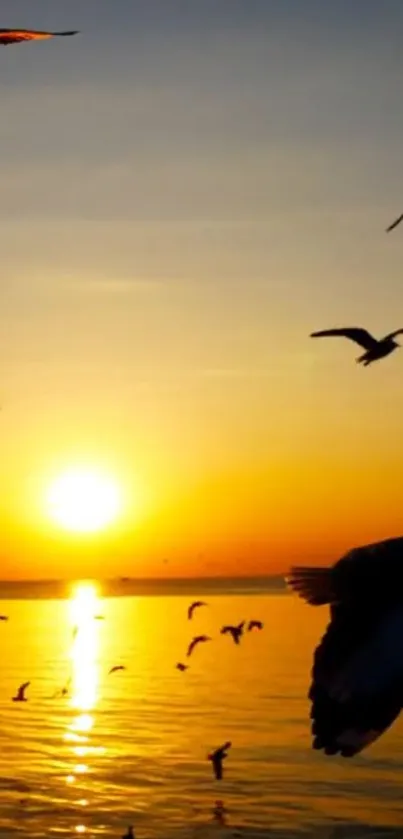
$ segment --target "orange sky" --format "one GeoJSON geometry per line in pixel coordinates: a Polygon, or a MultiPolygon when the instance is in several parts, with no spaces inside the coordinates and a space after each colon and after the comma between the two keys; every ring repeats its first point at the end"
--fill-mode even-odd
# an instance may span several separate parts
{"type": "Polygon", "coordinates": [[[2,84],[0,245],[2,258],[0,329],[1,376],[0,505],[2,577],[36,577],[279,572],[295,561],[328,562],[353,545],[401,533],[403,352],[365,370],[353,363],[359,351],[346,341],[311,342],[310,331],[338,325],[364,325],[379,336],[402,325],[402,231],[386,236],[383,229],[402,208],[399,181],[402,130],[399,45],[396,39],[403,12],[387,0],[381,10],[369,1],[365,23],[343,2],[337,10],[316,2],[277,4],[268,0],[233,4],[230,21],[223,1],[181,15],[178,2],[151,2],[147,11],[134,0],[70,2],[68,12],[37,0],[34,18],[29,0],[4,0],[4,26],[20,25],[83,30],[81,38],[12,47],[0,53],[2,84]],[[68,536],[50,521],[44,500],[51,479],[66,468],[88,464],[108,472],[122,488],[124,506],[117,524],[99,536],[68,536]]]}

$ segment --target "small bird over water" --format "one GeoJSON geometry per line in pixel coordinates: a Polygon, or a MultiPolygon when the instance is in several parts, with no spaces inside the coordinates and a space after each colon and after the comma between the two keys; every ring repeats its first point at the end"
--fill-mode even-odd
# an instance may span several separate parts
{"type": "Polygon", "coordinates": [[[200,643],[203,643],[211,640],[210,636],[205,635],[201,635],[199,636],[195,636],[190,643],[188,647],[187,654],[188,658],[192,653],[193,649],[200,643]]]}
{"type": "Polygon", "coordinates": [[[232,744],[229,740],[222,746],[218,748],[213,752],[208,755],[208,758],[212,763],[214,773],[217,780],[221,780],[223,775],[223,760],[227,757],[227,753],[232,744]]]}
{"type": "Polygon", "coordinates": [[[245,621],[243,621],[238,625],[234,626],[230,625],[223,626],[220,630],[221,634],[231,634],[233,639],[234,643],[238,645],[243,634],[244,624],[245,626],[245,621]]]}
{"type": "Polygon", "coordinates": [[[355,342],[364,348],[366,352],[356,359],[357,363],[361,363],[365,366],[388,355],[401,345],[393,339],[398,335],[403,333],[403,329],[399,329],[378,340],[373,337],[367,330],[357,327],[347,327],[345,328],[330,329],[312,333],[310,337],[325,337],[330,336],[345,337],[355,342]]]}
{"type": "Polygon", "coordinates": [[[403,214],[401,214],[397,219],[392,222],[386,229],[386,232],[390,232],[394,229],[402,222],[403,218],[403,214]]]}
{"type": "Polygon", "coordinates": [[[181,670],[179,671],[184,672],[187,668],[188,670],[188,665],[185,664],[181,662],[178,662],[176,665],[176,669],[181,670]]]}
{"type": "Polygon", "coordinates": [[[61,37],[72,36],[78,34],[78,31],[69,31],[53,32],[18,29],[10,29],[0,28],[0,45],[7,45],[26,41],[39,40],[45,40],[57,37],[61,37]]]}
{"type": "Polygon", "coordinates": [[[323,749],[326,755],[340,754],[345,757],[352,757],[374,742],[397,719],[403,704],[403,536],[366,546],[352,549],[330,568],[306,567],[292,567],[288,580],[289,586],[312,606],[330,605],[330,623],[314,655],[310,690],[313,749],[323,749]]]}
{"type": "Polygon", "coordinates": [[[201,601],[194,601],[188,608],[188,620],[192,619],[194,610],[202,606],[206,606],[207,605],[205,602],[201,601]]]}
{"type": "Polygon", "coordinates": [[[29,685],[30,685],[30,681],[27,682],[22,684],[18,689],[17,693],[13,698],[12,696],[12,701],[17,702],[23,702],[28,701],[26,695],[25,697],[25,692],[29,685]]]}
{"type": "Polygon", "coordinates": [[[110,668],[108,675],[109,675],[116,672],[126,670],[126,667],[122,665],[116,665],[110,668]]]}
{"type": "Polygon", "coordinates": [[[249,631],[253,630],[255,628],[259,630],[263,630],[263,623],[259,620],[252,620],[248,622],[247,630],[249,631]]]}
{"type": "Polygon", "coordinates": [[[9,619],[9,617],[5,615],[0,615],[0,621],[8,621],[9,619]]]}

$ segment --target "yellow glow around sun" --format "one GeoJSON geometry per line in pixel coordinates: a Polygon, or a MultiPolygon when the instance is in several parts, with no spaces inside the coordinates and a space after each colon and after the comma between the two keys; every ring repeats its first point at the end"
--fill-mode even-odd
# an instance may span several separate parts
{"type": "Polygon", "coordinates": [[[121,499],[119,489],[112,479],[105,475],[92,470],[75,468],[62,473],[52,484],[47,494],[47,503],[51,517],[58,524],[67,530],[80,533],[96,532],[106,527],[115,520],[121,510],[121,499]]]}

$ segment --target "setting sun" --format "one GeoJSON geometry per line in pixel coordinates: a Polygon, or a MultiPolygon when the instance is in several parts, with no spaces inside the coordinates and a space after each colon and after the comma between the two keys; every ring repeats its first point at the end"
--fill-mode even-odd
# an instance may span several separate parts
{"type": "Polygon", "coordinates": [[[67,530],[74,532],[84,533],[96,532],[106,527],[116,519],[121,508],[121,499],[119,489],[112,479],[105,475],[92,470],[78,469],[72,469],[60,475],[51,485],[47,495],[47,503],[51,517],[58,524],[67,530]]]}

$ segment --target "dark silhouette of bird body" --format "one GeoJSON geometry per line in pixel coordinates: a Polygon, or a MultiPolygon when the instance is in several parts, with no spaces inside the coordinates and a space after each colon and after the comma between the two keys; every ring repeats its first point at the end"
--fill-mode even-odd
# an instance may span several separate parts
{"type": "Polygon", "coordinates": [[[0,45],[6,45],[35,40],[47,40],[56,37],[61,37],[72,36],[78,34],[78,31],[68,31],[52,32],[32,30],[0,28],[0,45]]]}
{"type": "Polygon", "coordinates": [[[5,615],[0,615],[0,621],[8,621],[9,619],[9,617],[5,615]]]}
{"type": "Polygon", "coordinates": [[[232,636],[234,643],[238,645],[243,634],[244,626],[246,621],[242,621],[240,624],[235,626],[231,625],[227,625],[223,626],[220,630],[221,634],[229,634],[232,636]]]}
{"type": "Polygon", "coordinates": [[[12,701],[16,702],[18,701],[19,702],[28,701],[26,695],[25,697],[25,692],[28,687],[30,684],[29,680],[28,682],[22,684],[18,689],[17,693],[13,698],[12,696],[12,701]]]}
{"type": "Polygon", "coordinates": [[[112,674],[116,672],[126,670],[126,667],[122,665],[117,665],[112,667],[111,667],[108,673],[108,675],[112,674]]]}
{"type": "Polygon", "coordinates": [[[187,650],[187,656],[189,657],[192,653],[195,647],[200,643],[204,643],[211,640],[210,636],[205,635],[201,635],[199,636],[195,636],[190,643],[187,650]]]}
{"type": "Polygon", "coordinates": [[[340,754],[345,757],[354,756],[375,741],[395,720],[403,707],[403,536],[351,550],[330,568],[316,568],[296,567],[291,570],[288,582],[291,588],[311,605],[329,604],[331,620],[314,656],[310,690],[313,749],[323,749],[326,755],[340,754]]]}
{"type": "Polygon", "coordinates": [[[188,619],[192,619],[193,615],[195,609],[202,607],[200,606],[204,606],[208,605],[205,602],[201,601],[194,601],[188,608],[188,613],[187,611],[188,619]]]}
{"type": "Polygon", "coordinates": [[[345,337],[353,341],[363,347],[367,351],[356,359],[357,363],[361,363],[366,366],[388,355],[400,346],[394,339],[398,335],[403,333],[403,329],[399,329],[378,340],[373,337],[368,331],[362,328],[354,327],[332,329],[311,333],[311,337],[345,337]]]}
{"type": "Polygon", "coordinates": [[[263,623],[259,620],[252,620],[248,622],[247,630],[250,631],[254,629],[262,630],[263,628],[263,623]]]}
{"type": "Polygon", "coordinates": [[[213,752],[208,755],[208,759],[212,762],[213,769],[216,780],[221,780],[223,775],[223,760],[227,757],[227,753],[232,744],[228,741],[222,746],[217,749],[213,752]]]}
{"type": "Polygon", "coordinates": [[[403,214],[401,214],[397,219],[392,222],[386,229],[386,232],[390,232],[398,226],[403,220],[403,214]]]}
{"type": "Polygon", "coordinates": [[[188,670],[188,665],[185,664],[181,662],[178,662],[176,665],[176,669],[181,670],[179,671],[184,672],[187,668],[188,670]]]}

